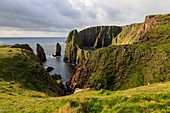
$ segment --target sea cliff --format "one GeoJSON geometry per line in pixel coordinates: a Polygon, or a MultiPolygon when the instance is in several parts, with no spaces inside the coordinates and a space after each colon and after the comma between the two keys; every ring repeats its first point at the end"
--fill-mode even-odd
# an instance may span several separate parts
{"type": "Polygon", "coordinates": [[[122,31],[114,38],[112,40],[112,45],[104,48],[99,49],[91,54],[86,60],[84,60],[82,64],[77,66],[71,77],[67,83],[68,91],[74,91],[76,87],[81,88],[92,87],[96,89],[118,90],[131,88],[156,82],[161,82],[170,80],[170,77],[168,69],[169,65],[169,59],[170,25],[170,13],[165,15],[153,15],[147,16],[144,23],[134,24],[126,26],[121,27],[122,31]]]}

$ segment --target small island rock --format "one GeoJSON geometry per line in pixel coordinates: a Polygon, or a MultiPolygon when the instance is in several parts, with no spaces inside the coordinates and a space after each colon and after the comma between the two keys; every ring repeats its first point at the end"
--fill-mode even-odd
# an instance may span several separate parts
{"type": "Polygon", "coordinates": [[[46,71],[47,69],[47,72],[50,72],[55,69],[52,67],[47,67],[46,71]]]}

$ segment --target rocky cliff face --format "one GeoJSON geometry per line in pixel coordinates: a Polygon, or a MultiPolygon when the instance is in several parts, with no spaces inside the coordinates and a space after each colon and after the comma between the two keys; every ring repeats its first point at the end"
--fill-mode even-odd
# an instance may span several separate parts
{"type": "Polygon", "coordinates": [[[114,26],[99,26],[95,27],[91,27],[83,30],[79,32],[79,37],[82,42],[83,42],[83,46],[86,47],[90,47],[97,48],[106,47],[110,45],[111,45],[112,41],[112,39],[118,35],[122,30],[120,27],[114,26]]]}
{"type": "Polygon", "coordinates": [[[79,35],[77,31],[78,30],[74,30],[70,32],[67,38],[66,45],[64,60],[66,62],[72,63],[73,64],[77,64],[82,63],[84,59],[85,59],[89,56],[90,52],[83,50],[83,44],[81,40],[79,39],[79,35]]]}
{"type": "Polygon", "coordinates": [[[67,83],[68,91],[74,91],[76,87],[80,88],[93,87],[97,89],[101,89],[101,88],[110,90],[114,90],[125,89],[143,85],[150,83],[165,81],[170,80],[170,77],[168,69],[169,65],[169,58],[170,28],[170,14],[165,15],[147,16],[145,22],[140,24],[133,24],[129,26],[122,27],[122,31],[113,41],[114,45],[104,48],[99,49],[91,54],[88,59],[85,60],[82,64],[77,66],[71,77],[67,83]],[[122,45],[127,44],[129,45],[122,45]]]}
{"type": "Polygon", "coordinates": [[[118,35],[121,31],[121,29],[120,27],[112,26],[97,26],[99,27],[94,27],[88,28],[79,32],[76,30],[71,31],[68,36],[66,43],[66,48],[65,52],[64,61],[69,62],[73,64],[77,64],[77,66],[80,62],[80,64],[86,59],[87,59],[90,54],[90,52],[83,49],[85,47],[89,47],[98,48],[105,47],[109,46],[112,42],[112,39],[118,35]]]}

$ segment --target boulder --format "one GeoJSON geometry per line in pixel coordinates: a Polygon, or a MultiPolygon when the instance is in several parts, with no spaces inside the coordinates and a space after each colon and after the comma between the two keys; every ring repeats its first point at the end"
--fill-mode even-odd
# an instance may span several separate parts
{"type": "Polygon", "coordinates": [[[62,91],[66,93],[66,87],[65,89],[63,82],[62,84],[61,78],[62,78],[60,74],[53,73],[55,74],[51,75],[52,79],[56,81],[57,81],[57,82],[59,86],[62,90],[62,91]]]}
{"type": "Polygon", "coordinates": [[[52,67],[47,67],[46,71],[49,72],[50,72],[55,69],[52,67]]]}
{"type": "Polygon", "coordinates": [[[61,80],[61,75],[59,74],[54,73],[54,74],[50,76],[55,80],[61,80]]]}
{"type": "Polygon", "coordinates": [[[44,50],[40,44],[37,44],[37,51],[36,49],[37,53],[37,57],[43,62],[45,62],[47,60],[46,57],[44,50]]]}
{"type": "Polygon", "coordinates": [[[7,52],[12,52],[12,50],[8,50],[7,52]]]}

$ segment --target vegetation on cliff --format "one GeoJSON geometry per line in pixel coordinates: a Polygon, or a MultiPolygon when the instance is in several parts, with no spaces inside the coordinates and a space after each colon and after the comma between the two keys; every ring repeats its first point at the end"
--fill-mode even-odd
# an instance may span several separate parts
{"type": "Polygon", "coordinates": [[[77,31],[78,30],[74,30],[70,32],[67,38],[66,45],[64,60],[66,62],[68,62],[74,64],[80,64],[90,55],[90,51],[87,51],[83,49],[83,44],[81,40],[79,39],[79,35],[77,31]]]}
{"type": "Polygon", "coordinates": [[[0,47],[0,79],[1,87],[0,85],[1,93],[6,92],[7,92],[11,95],[15,94],[15,93],[28,95],[24,93],[28,90],[40,91],[43,92],[48,95],[55,96],[64,95],[63,91],[59,87],[56,81],[54,81],[46,71],[42,65],[41,66],[38,57],[36,57],[31,48],[27,45],[16,45],[12,46],[2,45],[0,47]]]}
{"type": "MultiPolygon", "coordinates": [[[[146,17],[146,22],[150,22],[145,25],[145,30],[147,29],[146,33],[141,33],[140,38],[138,38],[139,41],[134,44],[128,45],[112,45],[108,47],[99,49],[91,54],[87,60],[80,66],[77,66],[69,81],[67,83],[68,89],[73,92],[76,87],[83,88],[89,87],[93,87],[97,89],[101,89],[102,88],[110,90],[117,90],[130,88],[157,82],[162,82],[170,80],[170,75],[169,70],[170,64],[169,60],[170,42],[170,18],[169,14],[165,15],[151,16],[146,17]],[[157,27],[154,28],[151,23],[155,23],[159,22],[159,27],[155,24],[157,27]]],[[[129,34],[123,30],[121,34],[126,34],[130,39],[134,37],[129,37],[132,32],[129,34]]],[[[134,26],[141,25],[138,24],[134,26]]],[[[136,33],[136,30],[133,31],[136,33]]],[[[128,41],[125,38],[124,40],[128,41]]]]}
{"type": "MultiPolygon", "coordinates": [[[[152,15],[146,16],[145,21],[144,23],[135,24],[124,26],[122,28],[122,32],[118,34],[115,38],[113,38],[112,44],[115,45],[116,45],[133,44],[137,42],[142,39],[142,35],[143,35],[155,28],[159,26],[165,25],[165,24],[169,23],[170,19],[170,14],[167,14],[163,15],[152,15]]],[[[154,34],[153,32],[152,34],[154,34]]],[[[156,37],[156,34],[155,35],[156,37]]]]}

